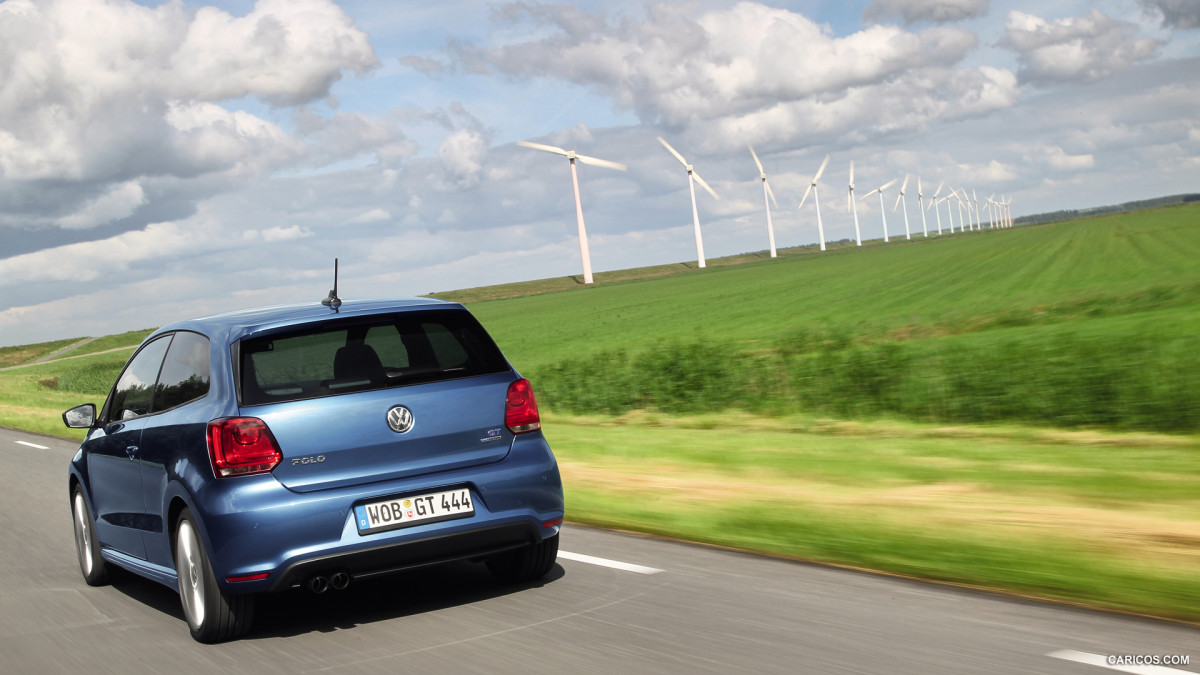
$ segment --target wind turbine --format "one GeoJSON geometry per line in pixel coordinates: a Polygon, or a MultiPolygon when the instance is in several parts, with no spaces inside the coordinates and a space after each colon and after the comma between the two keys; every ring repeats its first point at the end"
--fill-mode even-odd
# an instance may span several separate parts
{"type": "Polygon", "coordinates": [[[963,217],[963,209],[964,201],[963,197],[959,196],[957,189],[953,193],[958,203],[960,231],[965,232],[966,228],[963,217]]]}
{"type": "Polygon", "coordinates": [[[859,221],[857,213],[856,202],[853,198],[854,188],[854,163],[852,160],[850,163],[848,195],[848,210],[852,211],[853,215],[856,237],[857,246],[861,247],[862,243],[859,221]]]}
{"type": "MultiPolygon", "coordinates": [[[[950,235],[954,233],[954,227],[953,214],[948,200],[954,195],[953,190],[945,196],[937,200],[937,204],[946,203],[948,219],[948,227],[950,235]]],[[[935,204],[935,209],[938,208],[935,204]]]]}
{"type": "Polygon", "coordinates": [[[656,138],[685,168],[689,178],[689,185],[693,215],[694,231],[696,243],[698,262],[699,268],[705,268],[705,261],[702,238],[695,195],[695,183],[697,182],[715,198],[720,199],[717,194],[702,178],[699,174],[695,172],[693,166],[686,161],[682,155],[678,152],[662,137],[656,138]]]}
{"type": "Polygon", "coordinates": [[[977,229],[982,230],[981,213],[980,214],[979,202],[976,191],[973,187],[972,192],[972,197],[974,205],[975,210],[975,214],[977,229]]]}
{"type": "Polygon", "coordinates": [[[924,206],[923,201],[923,193],[920,179],[918,175],[918,191],[919,211],[922,217],[922,224],[924,237],[928,238],[928,231],[924,206]]]}
{"type": "Polygon", "coordinates": [[[889,242],[886,218],[886,210],[883,199],[883,194],[885,190],[895,184],[900,179],[894,179],[876,188],[859,199],[865,199],[871,195],[878,192],[880,197],[881,214],[885,243],[889,242]]]}
{"type": "Polygon", "coordinates": [[[942,236],[943,233],[940,218],[940,212],[936,206],[939,202],[938,198],[944,186],[944,181],[941,181],[935,193],[931,198],[931,204],[927,208],[932,208],[935,212],[937,219],[938,236],[942,236]]]}
{"type": "Polygon", "coordinates": [[[905,225],[906,239],[911,240],[909,221],[907,211],[905,194],[909,179],[909,174],[906,174],[895,205],[894,206],[893,211],[903,203],[905,207],[904,215],[905,225]]]}
{"type": "Polygon", "coordinates": [[[626,171],[626,165],[610,161],[578,154],[574,151],[568,151],[557,147],[521,140],[516,143],[521,146],[567,157],[569,161],[574,192],[577,221],[578,236],[583,268],[585,284],[593,284],[593,279],[590,256],[581,202],[576,167],[576,160],[585,164],[626,171]]]}
{"type": "Polygon", "coordinates": [[[802,208],[810,192],[813,194],[817,213],[817,221],[819,233],[820,247],[821,252],[826,250],[825,239],[820,211],[818,194],[816,188],[819,180],[827,166],[830,160],[830,155],[826,155],[818,170],[814,176],[810,185],[803,196],[798,208],[802,208]]]}
{"type": "Polygon", "coordinates": [[[747,145],[759,171],[764,190],[764,202],[767,218],[767,225],[770,248],[770,257],[773,258],[777,257],[776,247],[771,216],[770,203],[774,203],[778,209],[778,203],[770,187],[764,168],[752,146],[747,145]]]}
{"type": "Polygon", "coordinates": [[[986,199],[985,206],[987,208],[989,217],[989,229],[997,229],[998,224],[997,221],[997,204],[994,200],[995,195],[993,194],[986,199]]]}

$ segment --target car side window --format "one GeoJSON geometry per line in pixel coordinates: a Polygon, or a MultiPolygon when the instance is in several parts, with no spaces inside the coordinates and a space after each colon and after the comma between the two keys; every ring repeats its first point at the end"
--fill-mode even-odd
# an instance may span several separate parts
{"type": "Polygon", "coordinates": [[[152,410],[156,412],[176,407],[207,395],[209,388],[209,339],[202,335],[186,331],[181,331],[176,333],[171,343],[161,370],[155,392],[152,410]]]}
{"type": "Polygon", "coordinates": [[[155,383],[162,365],[164,356],[171,341],[171,335],[165,335],[143,346],[126,367],[114,388],[107,415],[108,421],[123,421],[147,414],[151,411],[155,383]]]}

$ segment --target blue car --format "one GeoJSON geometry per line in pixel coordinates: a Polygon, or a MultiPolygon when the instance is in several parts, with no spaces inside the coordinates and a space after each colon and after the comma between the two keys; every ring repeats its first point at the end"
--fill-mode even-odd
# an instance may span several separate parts
{"type": "Polygon", "coordinates": [[[172,324],[151,334],[129,360],[99,411],[90,402],[63,413],[66,426],[89,430],[69,467],[69,489],[79,563],[86,583],[102,586],[115,566],[178,590],[191,635],[201,643],[239,638],[251,628],[256,594],[303,588],[319,593],[343,589],[357,580],[427,564],[457,560],[482,561],[501,582],[528,582],[545,576],[555,564],[565,504],[556,460],[542,432],[535,394],[463,305],[420,298],[392,301],[340,301],[242,311],[172,324]]]}

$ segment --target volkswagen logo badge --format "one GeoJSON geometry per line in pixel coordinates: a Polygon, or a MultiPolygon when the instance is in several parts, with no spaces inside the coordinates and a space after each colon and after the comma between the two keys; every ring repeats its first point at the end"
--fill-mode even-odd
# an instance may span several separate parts
{"type": "Polygon", "coordinates": [[[396,405],[389,409],[386,416],[388,425],[394,432],[401,433],[407,432],[413,428],[414,424],[414,418],[412,413],[407,407],[400,405],[396,405]]]}

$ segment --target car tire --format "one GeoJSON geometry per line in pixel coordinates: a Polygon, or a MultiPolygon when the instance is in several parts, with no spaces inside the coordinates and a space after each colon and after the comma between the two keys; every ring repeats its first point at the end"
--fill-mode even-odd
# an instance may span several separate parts
{"type": "Polygon", "coordinates": [[[94,523],[81,487],[77,485],[72,493],[72,509],[77,557],[84,580],[90,586],[101,586],[109,583],[109,567],[100,554],[100,547],[94,528],[94,523]]]}
{"type": "Polygon", "coordinates": [[[560,537],[556,534],[537,543],[489,557],[486,562],[488,568],[495,578],[504,582],[527,582],[542,578],[553,569],[557,556],[560,537]]]}
{"type": "Polygon", "coordinates": [[[193,638],[200,643],[216,643],[236,638],[248,632],[253,618],[255,599],[254,595],[229,593],[219,588],[194,520],[186,508],[180,515],[175,530],[175,561],[183,612],[193,638]]]}

